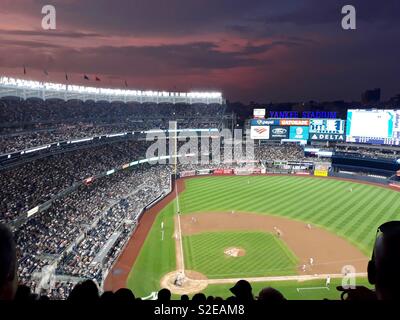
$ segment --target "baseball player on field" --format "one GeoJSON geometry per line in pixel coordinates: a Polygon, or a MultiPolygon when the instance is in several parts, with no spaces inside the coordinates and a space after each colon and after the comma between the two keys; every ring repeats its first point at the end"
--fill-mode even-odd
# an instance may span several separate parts
{"type": "Polygon", "coordinates": [[[326,287],[329,288],[330,286],[331,279],[329,275],[328,275],[326,279],[326,287]]]}

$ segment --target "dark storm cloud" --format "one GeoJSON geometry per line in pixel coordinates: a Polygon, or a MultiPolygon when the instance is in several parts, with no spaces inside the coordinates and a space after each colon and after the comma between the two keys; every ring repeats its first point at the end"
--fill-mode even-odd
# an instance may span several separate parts
{"type": "Polygon", "coordinates": [[[341,8],[345,5],[353,5],[356,9],[358,21],[393,23],[398,23],[400,8],[400,2],[396,0],[375,1],[361,0],[343,1],[345,0],[328,0],[324,1],[316,0],[308,0],[304,1],[296,1],[297,5],[292,1],[288,2],[293,4],[288,6],[286,11],[278,14],[274,13],[266,14],[261,20],[268,24],[279,23],[285,23],[299,25],[314,25],[334,23],[340,21],[342,17],[341,12],[341,8]]]}
{"type": "MultiPolygon", "coordinates": [[[[252,67],[267,64],[269,60],[252,57],[254,55],[265,53],[278,46],[284,47],[301,46],[301,43],[293,41],[276,41],[269,44],[255,45],[250,44],[236,49],[238,50],[222,51],[214,42],[197,42],[181,44],[150,46],[104,46],[89,48],[72,49],[50,44],[45,44],[33,41],[29,42],[10,40],[1,40],[7,44],[19,46],[24,44],[31,49],[32,57],[41,55],[39,48],[53,48],[52,53],[54,57],[62,57],[59,63],[63,65],[61,70],[68,66],[79,66],[75,70],[104,73],[120,73],[127,74],[131,73],[140,74],[152,73],[156,74],[171,73],[182,74],[196,70],[221,70],[233,68],[252,67]]],[[[23,53],[21,49],[10,47],[8,56],[13,56],[16,52],[23,53]]]]}
{"type": "MultiPolygon", "coordinates": [[[[68,66],[78,71],[105,73],[119,73],[128,75],[132,73],[137,74],[183,74],[191,71],[195,69],[205,70],[218,69],[225,69],[257,65],[265,62],[247,56],[250,53],[259,53],[268,51],[271,46],[249,46],[239,50],[239,51],[227,52],[220,51],[214,43],[208,42],[198,42],[179,45],[141,46],[128,46],[122,47],[104,46],[93,48],[69,49],[60,47],[52,51],[55,57],[62,57],[61,65],[63,69],[68,66]]],[[[32,42],[31,50],[32,58],[41,54],[36,48],[40,47],[39,43],[32,42]]],[[[9,48],[9,55],[15,54],[17,49],[9,48]]],[[[20,44],[15,41],[7,41],[11,44],[20,44]]]]}
{"type": "Polygon", "coordinates": [[[102,35],[98,33],[80,32],[70,31],[66,31],[58,30],[54,32],[45,32],[42,30],[0,30],[0,35],[17,36],[22,36],[43,37],[43,36],[50,37],[75,38],[88,38],[101,37],[102,35]]]}
{"type": "Polygon", "coordinates": [[[22,47],[23,51],[26,48],[34,49],[47,48],[62,48],[62,46],[52,43],[40,41],[17,40],[2,39],[0,39],[0,43],[3,45],[9,46],[10,48],[15,47],[22,47]]]}
{"type": "Polygon", "coordinates": [[[361,91],[369,87],[381,86],[386,98],[400,91],[398,84],[400,45],[396,39],[400,39],[400,0],[354,0],[350,2],[339,0],[251,0],[121,0],[117,1],[101,0],[53,0],[57,13],[57,30],[53,32],[40,32],[41,8],[48,0],[2,0],[0,16],[5,13],[27,18],[28,25],[15,25],[11,22],[7,29],[12,31],[0,31],[0,67],[20,67],[23,62],[31,68],[38,68],[51,63],[48,70],[95,73],[104,78],[129,77],[138,84],[145,83],[155,87],[174,82],[187,83],[191,81],[198,87],[210,83],[223,90],[230,99],[258,100],[335,99],[358,99],[361,91]],[[341,27],[341,6],[352,3],[357,9],[357,31],[344,31],[341,27]]]}

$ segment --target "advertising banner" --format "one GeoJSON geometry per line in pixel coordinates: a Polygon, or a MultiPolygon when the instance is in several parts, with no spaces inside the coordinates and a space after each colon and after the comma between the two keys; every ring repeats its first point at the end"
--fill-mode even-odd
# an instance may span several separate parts
{"type": "Polygon", "coordinates": [[[314,140],[327,141],[345,141],[345,135],[343,134],[328,134],[314,133],[310,133],[310,139],[316,141],[314,140]]]}
{"type": "Polygon", "coordinates": [[[224,175],[224,174],[228,175],[233,173],[233,169],[216,169],[213,171],[214,175],[224,175]]]}
{"type": "Polygon", "coordinates": [[[192,171],[184,171],[180,172],[180,176],[183,177],[187,177],[194,176],[196,175],[196,171],[194,170],[190,170],[192,171]]]}
{"type": "Polygon", "coordinates": [[[196,170],[198,176],[199,175],[206,175],[210,174],[211,171],[208,169],[204,169],[200,170],[196,170]]]}
{"type": "Polygon", "coordinates": [[[278,125],[280,124],[280,120],[278,119],[253,119],[250,121],[250,125],[253,126],[263,126],[278,125]]]}
{"type": "Polygon", "coordinates": [[[297,172],[294,174],[299,175],[310,175],[309,172],[303,172],[299,171],[301,172],[297,172]]]}
{"type": "Polygon", "coordinates": [[[252,126],[251,129],[250,134],[250,138],[260,140],[269,139],[270,127],[268,126],[252,126]]]}
{"type": "Polygon", "coordinates": [[[252,168],[237,168],[237,170],[236,168],[234,172],[235,174],[236,175],[249,175],[253,173],[253,172],[252,168]]]}
{"type": "Polygon", "coordinates": [[[270,129],[270,139],[274,140],[287,139],[289,136],[289,128],[284,126],[271,126],[270,129]]]}
{"type": "Polygon", "coordinates": [[[310,121],[308,120],[310,119],[280,119],[280,121],[279,125],[284,126],[309,126],[310,121]]]}
{"type": "Polygon", "coordinates": [[[292,126],[291,125],[290,130],[289,138],[293,140],[308,140],[309,136],[309,127],[307,126],[292,126]]]}
{"type": "Polygon", "coordinates": [[[326,170],[314,170],[314,176],[328,177],[326,176],[328,176],[328,171],[326,170]]]}

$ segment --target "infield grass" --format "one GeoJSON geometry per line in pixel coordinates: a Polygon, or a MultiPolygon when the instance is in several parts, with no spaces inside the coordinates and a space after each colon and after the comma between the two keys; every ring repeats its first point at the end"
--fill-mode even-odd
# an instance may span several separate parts
{"type": "Polygon", "coordinates": [[[211,279],[269,276],[292,275],[296,274],[297,259],[282,240],[271,234],[263,232],[208,232],[199,234],[183,237],[185,262],[186,269],[193,270],[202,273],[211,279]],[[237,257],[226,256],[224,250],[231,247],[237,247],[245,250],[245,255],[237,257]]]}

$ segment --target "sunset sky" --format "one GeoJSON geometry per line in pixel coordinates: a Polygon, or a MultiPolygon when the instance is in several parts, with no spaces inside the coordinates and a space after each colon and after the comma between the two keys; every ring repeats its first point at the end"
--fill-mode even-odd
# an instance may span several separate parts
{"type": "Polygon", "coordinates": [[[0,74],[56,82],[65,81],[64,75],[67,71],[70,83],[123,87],[126,79],[130,88],[164,90],[220,90],[228,100],[270,102],[309,100],[359,100],[362,91],[369,88],[382,87],[383,98],[388,98],[400,92],[400,0],[354,0],[348,1],[318,0],[120,0],[0,0],[0,74]],[[41,9],[44,4],[53,4],[57,11],[57,29],[46,31],[41,28],[41,9]],[[347,4],[355,5],[357,12],[357,30],[342,30],[341,25],[341,7],[347,4]],[[100,77],[102,83],[84,82],[83,74],[100,77]],[[43,69],[48,70],[49,76],[44,76],[43,69]],[[23,74],[24,64],[28,75],[23,74]]]}

